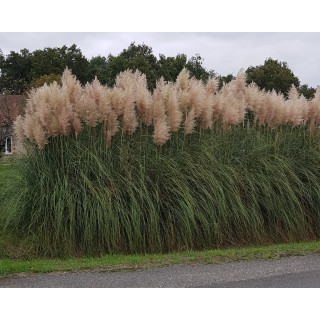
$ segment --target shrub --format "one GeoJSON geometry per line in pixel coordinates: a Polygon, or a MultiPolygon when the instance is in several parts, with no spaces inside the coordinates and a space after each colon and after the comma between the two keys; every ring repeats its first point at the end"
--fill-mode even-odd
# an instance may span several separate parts
{"type": "Polygon", "coordinates": [[[2,215],[7,227],[34,236],[40,253],[46,255],[93,255],[103,253],[127,253],[164,252],[187,249],[199,249],[271,242],[295,241],[319,238],[319,209],[320,156],[318,126],[319,122],[320,92],[318,88],[314,100],[308,101],[298,95],[293,86],[287,99],[275,92],[260,91],[254,84],[246,86],[244,73],[240,71],[236,79],[217,90],[217,80],[211,79],[207,84],[191,78],[185,68],[174,83],[166,83],[160,78],[152,95],[147,89],[145,76],[138,72],[127,71],[118,75],[115,87],[101,86],[97,79],[83,87],[67,69],[64,73],[61,86],[56,83],[44,86],[30,93],[26,115],[17,119],[15,126],[17,136],[27,144],[29,155],[21,165],[23,179],[16,186],[22,190],[18,206],[13,210],[6,210],[2,215]]]}

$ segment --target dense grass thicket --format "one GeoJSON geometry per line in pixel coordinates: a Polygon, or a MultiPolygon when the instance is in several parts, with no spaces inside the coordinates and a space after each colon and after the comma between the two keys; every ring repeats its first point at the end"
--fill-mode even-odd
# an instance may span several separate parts
{"type": "Polygon", "coordinates": [[[175,83],[164,83],[161,79],[152,95],[146,88],[146,78],[139,73],[126,72],[119,75],[115,88],[102,87],[96,80],[82,88],[68,70],[64,73],[61,86],[55,84],[40,88],[30,94],[26,115],[16,120],[16,133],[25,142],[29,155],[20,162],[21,175],[11,182],[6,192],[7,200],[0,211],[2,223],[7,229],[33,237],[40,254],[54,256],[111,253],[139,253],[168,252],[189,249],[200,249],[320,239],[320,143],[318,125],[320,117],[320,89],[312,102],[300,97],[293,86],[288,100],[274,92],[259,91],[255,85],[246,86],[244,74],[240,73],[236,79],[218,91],[216,82],[213,78],[206,84],[191,78],[184,69],[175,83]]]}

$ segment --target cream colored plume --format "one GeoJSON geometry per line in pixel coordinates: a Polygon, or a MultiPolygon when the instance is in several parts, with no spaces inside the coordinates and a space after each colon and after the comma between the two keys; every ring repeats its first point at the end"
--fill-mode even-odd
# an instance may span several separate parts
{"type": "Polygon", "coordinates": [[[112,138],[119,130],[122,124],[122,131],[131,135],[135,133],[139,125],[154,126],[153,139],[156,144],[163,145],[182,127],[185,134],[190,134],[196,130],[198,125],[206,129],[212,128],[214,122],[221,121],[224,127],[228,128],[243,123],[248,109],[253,114],[256,125],[266,125],[272,128],[286,124],[297,126],[309,124],[313,131],[320,122],[320,88],[317,88],[314,99],[308,100],[301,95],[296,87],[292,86],[286,99],[275,91],[260,90],[255,83],[247,85],[245,73],[241,69],[235,79],[224,85],[218,91],[218,80],[210,78],[205,85],[202,81],[190,77],[190,73],[185,67],[178,76],[175,83],[167,83],[160,77],[152,94],[148,89],[146,76],[139,71],[127,70],[118,74],[114,87],[102,86],[97,78],[83,87],[69,69],[65,70],[62,76],[61,86],[55,82],[30,91],[28,95],[25,115],[17,118],[14,125],[16,137],[20,140],[26,139],[43,149],[52,137],[61,135],[78,137],[85,126],[94,127],[101,125],[107,144],[111,143],[112,138]]]}

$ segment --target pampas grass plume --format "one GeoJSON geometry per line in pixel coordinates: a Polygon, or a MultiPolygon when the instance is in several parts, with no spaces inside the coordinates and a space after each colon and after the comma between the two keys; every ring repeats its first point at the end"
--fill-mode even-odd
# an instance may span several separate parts
{"type": "Polygon", "coordinates": [[[189,85],[190,71],[185,68],[183,68],[179,74],[176,80],[176,84],[177,88],[183,91],[183,90],[187,90],[189,85]]]}
{"type": "Polygon", "coordinates": [[[157,145],[162,145],[166,143],[170,138],[170,134],[169,127],[167,123],[165,118],[163,118],[155,121],[154,125],[154,129],[153,140],[157,145]]]}
{"type": "Polygon", "coordinates": [[[208,94],[212,94],[212,95],[216,93],[218,88],[218,80],[215,78],[210,78],[207,83],[206,86],[206,90],[208,94]]]}
{"type": "Polygon", "coordinates": [[[195,126],[195,121],[196,113],[195,108],[191,108],[190,112],[186,115],[186,117],[184,125],[184,131],[185,135],[187,135],[193,133],[195,126]]]}
{"type": "Polygon", "coordinates": [[[170,85],[168,89],[167,106],[168,121],[171,132],[175,132],[179,130],[182,119],[182,113],[180,109],[179,108],[177,94],[174,86],[170,85]]]}

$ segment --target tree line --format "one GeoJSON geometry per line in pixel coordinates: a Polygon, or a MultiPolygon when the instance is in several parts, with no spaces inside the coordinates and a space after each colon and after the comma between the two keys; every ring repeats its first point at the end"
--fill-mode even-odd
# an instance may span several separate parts
{"type": "MultiPolygon", "coordinates": [[[[82,84],[92,81],[96,76],[102,84],[110,86],[114,85],[117,74],[128,69],[134,70],[138,69],[147,76],[149,90],[153,90],[158,79],[163,77],[165,81],[175,81],[182,68],[187,68],[193,77],[206,81],[211,77],[218,78],[220,87],[235,78],[233,74],[219,75],[213,70],[207,70],[203,64],[204,60],[198,53],[188,59],[186,54],[178,54],[173,57],[167,57],[161,53],[157,59],[150,46],[131,43],[128,48],[124,49],[117,55],[110,54],[106,57],[100,55],[87,59],[76,45],[48,48],[31,52],[27,49],[23,49],[18,52],[12,51],[5,56],[0,48],[0,93],[11,94],[23,94],[32,88],[56,81],[60,82],[60,77],[67,66],[82,84]]],[[[260,89],[275,90],[282,93],[286,96],[292,84],[298,88],[300,93],[309,99],[314,96],[315,88],[310,87],[306,84],[301,85],[299,80],[289,68],[287,63],[269,58],[262,65],[246,68],[247,83],[255,82],[260,89]]]]}

